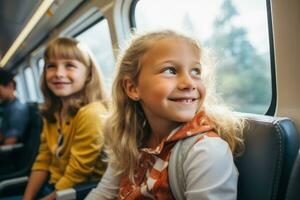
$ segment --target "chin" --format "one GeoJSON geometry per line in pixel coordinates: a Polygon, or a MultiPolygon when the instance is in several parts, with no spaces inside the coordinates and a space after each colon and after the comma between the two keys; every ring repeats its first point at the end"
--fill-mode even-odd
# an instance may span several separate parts
{"type": "Polygon", "coordinates": [[[62,93],[57,92],[59,93],[54,93],[54,95],[60,98],[62,98],[68,96],[68,94],[62,93]]]}
{"type": "Polygon", "coordinates": [[[188,115],[184,116],[180,116],[176,117],[176,120],[175,121],[182,123],[188,122],[192,120],[193,119],[195,115],[188,115]]]}

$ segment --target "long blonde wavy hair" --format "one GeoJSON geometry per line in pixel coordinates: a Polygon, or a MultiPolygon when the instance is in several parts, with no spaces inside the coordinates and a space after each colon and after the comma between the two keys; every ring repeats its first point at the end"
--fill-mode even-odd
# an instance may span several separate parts
{"type": "Polygon", "coordinates": [[[44,99],[44,103],[40,107],[41,113],[49,122],[54,123],[56,120],[54,114],[59,111],[62,105],[62,101],[50,90],[45,79],[46,73],[45,67],[46,67],[50,60],[57,59],[74,59],[80,62],[86,66],[88,74],[87,76],[87,80],[83,89],[72,98],[70,99],[68,113],[70,116],[74,116],[76,114],[80,107],[95,101],[102,101],[106,107],[107,103],[104,87],[103,79],[93,55],[86,46],[78,41],[72,38],[66,38],[62,37],[53,40],[48,44],[45,50],[44,55],[44,62],[45,60],[44,69],[41,78],[41,89],[44,99]]]}
{"type": "Polygon", "coordinates": [[[142,57],[153,45],[156,41],[166,38],[179,38],[184,40],[199,52],[201,56],[201,62],[204,67],[203,80],[207,89],[207,95],[203,105],[199,111],[205,111],[207,115],[211,120],[215,130],[229,145],[234,154],[241,152],[243,148],[243,143],[242,136],[244,124],[244,120],[238,117],[225,107],[220,105],[214,89],[214,80],[210,74],[208,64],[204,62],[205,57],[200,46],[196,40],[183,34],[169,30],[151,32],[141,35],[134,35],[127,49],[120,56],[117,62],[117,73],[113,85],[113,106],[112,114],[108,121],[105,132],[105,144],[109,162],[116,171],[117,174],[127,174],[132,181],[134,181],[134,172],[137,167],[139,158],[139,148],[142,141],[146,138],[148,138],[151,131],[149,126],[143,126],[145,119],[142,108],[138,102],[131,99],[126,95],[123,84],[124,77],[130,77],[132,81],[136,84],[142,67],[140,61],[142,57]]]}

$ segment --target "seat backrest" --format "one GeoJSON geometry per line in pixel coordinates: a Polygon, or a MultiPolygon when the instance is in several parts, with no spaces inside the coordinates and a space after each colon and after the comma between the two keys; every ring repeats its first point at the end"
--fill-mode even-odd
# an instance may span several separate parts
{"type": "Polygon", "coordinates": [[[40,141],[40,136],[42,125],[42,120],[40,115],[39,115],[37,103],[27,103],[29,108],[29,120],[27,128],[22,141],[23,143],[23,148],[19,151],[12,155],[15,167],[13,172],[4,174],[0,176],[0,181],[3,180],[21,176],[24,176],[29,174],[31,170],[31,167],[35,159],[36,155],[37,154],[40,141]]]}
{"type": "Polygon", "coordinates": [[[93,188],[96,188],[99,182],[100,181],[94,181],[92,182],[91,182],[84,184],[79,185],[74,187],[74,188],[76,192],[76,200],[83,200],[93,188]]]}
{"type": "Polygon", "coordinates": [[[299,150],[297,158],[294,164],[292,172],[290,178],[287,191],[286,200],[299,200],[300,196],[300,150],[299,150]]]}
{"type": "Polygon", "coordinates": [[[245,130],[245,150],[244,154],[236,159],[236,165],[240,174],[239,176],[238,189],[238,200],[279,200],[283,199],[286,193],[288,181],[291,171],[294,162],[299,148],[299,140],[298,133],[293,123],[290,119],[286,118],[273,117],[258,115],[247,115],[247,127],[245,130]]]}
{"type": "Polygon", "coordinates": [[[39,104],[31,102],[33,103],[27,103],[27,104],[29,108],[29,122],[26,133],[25,134],[23,140],[24,148],[22,152],[21,151],[19,155],[17,155],[18,159],[17,166],[18,167],[20,168],[26,166],[24,165],[29,166],[29,171],[31,168],[31,166],[35,159],[38,149],[40,142],[40,136],[42,124],[42,119],[39,113],[38,109],[38,105],[39,104]]]}

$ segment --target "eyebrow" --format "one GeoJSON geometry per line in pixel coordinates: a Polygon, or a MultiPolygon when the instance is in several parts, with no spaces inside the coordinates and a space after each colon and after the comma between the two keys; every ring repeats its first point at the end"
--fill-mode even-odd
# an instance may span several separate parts
{"type": "MultiPolygon", "coordinates": [[[[163,61],[155,63],[154,66],[155,66],[166,63],[170,63],[179,64],[179,63],[173,60],[163,60],[163,61]]],[[[201,63],[197,61],[193,62],[192,61],[192,65],[196,65],[200,67],[202,67],[201,63]]]]}
{"type": "Polygon", "coordinates": [[[202,68],[202,64],[199,62],[194,62],[194,64],[200,66],[198,67],[202,68]]]}

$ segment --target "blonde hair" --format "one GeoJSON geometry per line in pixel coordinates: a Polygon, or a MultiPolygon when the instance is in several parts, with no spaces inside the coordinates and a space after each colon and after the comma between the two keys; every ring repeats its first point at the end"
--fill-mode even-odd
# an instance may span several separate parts
{"type": "Polygon", "coordinates": [[[44,117],[50,122],[55,122],[56,120],[54,116],[54,113],[59,111],[62,105],[61,101],[49,88],[46,82],[45,78],[46,72],[45,68],[50,60],[57,59],[74,59],[84,64],[87,68],[87,80],[83,89],[77,94],[75,98],[70,99],[68,113],[69,115],[73,116],[76,114],[80,107],[95,101],[102,101],[106,105],[105,99],[106,99],[105,93],[103,85],[103,81],[102,76],[98,69],[96,62],[91,53],[84,45],[80,43],[76,40],[72,38],[57,38],[50,42],[47,46],[44,53],[44,59],[45,63],[44,68],[41,79],[41,90],[44,97],[44,102],[41,106],[40,109],[44,117]]]}
{"type": "MultiPolygon", "coordinates": [[[[202,51],[200,46],[197,41],[189,37],[170,30],[159,31],[147,33],[143,35],[134,37],[122,56],[120,56],[117,63],[117,73],[113,85],[113,108],[112,115],[109,119],[105,131],[105,142],[108,155],[109,161],[118,174],[126,173],[133,182],[134,180],[134,170],[137,168],[139,156],[139,146],[144,139],[149,137],[149,126],[143,126],[146,119],[139,103],[131,99],[127,96],[123,86],[123,80],[125,76],[130,78],[133,82],[137,83],[141,67],[140,61],[143,55],[159,40],[167,38],[176,38],[183,39],[202,55],[202,51]]],[[[239,153],[243,146],[242,134],[243,128],[243,120],[237,117],[225,107],[219,106],[214,90],[208,92],[207,98],[211,98],[213,101],[209,100],[203,104],[201,111],[205,111],[212,122],[216,132],[225,140],[227,141],[233,153],[239,153]],[[216,110],[213,109],[217,106],[216,110]]],[[[202,75],[208,77],[206,81],[213,81],[206,74],[202,75]]],[[[214,84],[206,84],[213,89],[214,84]]]]}

